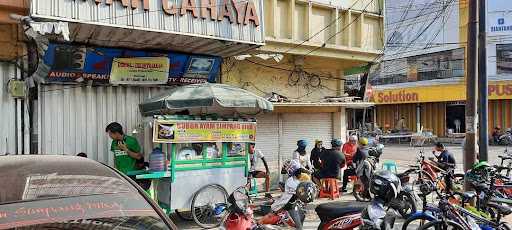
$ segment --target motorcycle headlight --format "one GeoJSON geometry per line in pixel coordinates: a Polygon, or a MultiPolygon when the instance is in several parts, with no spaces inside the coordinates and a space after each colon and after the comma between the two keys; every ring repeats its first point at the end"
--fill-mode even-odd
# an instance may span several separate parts
{"type": "Polygon", "coordinates": [[[232,199],[233,205],[236,207],[234,208],[240,212],[245,213],[246,213],[248,209],[249,201],[247,194],[241,191],[237,190],[232,195],[232,199]]]}

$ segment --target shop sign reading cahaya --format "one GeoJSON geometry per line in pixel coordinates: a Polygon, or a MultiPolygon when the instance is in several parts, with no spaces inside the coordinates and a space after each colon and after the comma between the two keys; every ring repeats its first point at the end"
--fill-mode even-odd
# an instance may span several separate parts
{"type": "MultiPolygon", "coordinates": [[[[458,101],[465,100],[466,96],[466,89],[464,84],[452,84],[450,85],[442,85],[423,87],[415,87],[396,89],[387,89],[381,90],[377,88],[372,90],[372,101],[377,104],[391,104],[414,103],[432,102],[453,101],[458,101]]],[[[489,82],[488,93],[489,91],[489,99],[493,100],[504,99],[512,99],[512,82],[489,82]]]]}
{"type": "MultiPolygon", "coordinates": [[[[264,45],[265,37],[261,17],[263,13],[263,0],[182,0],[178,1],[170,0],[31,0],[30,16],[36,20],[56,20],[79,24],[106,26],[102,32],[107,33],[111,30],[123,31],[119,29],[138,30],[170,34],[178,36],[193,36],[197,38],[223,40],[247,44],[264,45]]],[[[79,25],[70,25],[72,36],[78,36],[72,30],[79,25]]],[[[163,39],[161,35],[154,35],[154,40],[163,39]]],[[[153,42],[145,38],[139,38],[145,42],[153,42]]],[[[100,35],[93,33],[91,40],[100,35]]],[[[128,41],[125,37],[122,41],[128,41]]]]}
{"type": "MultiPolygon", "coordinates": [[[[182,0],[180,4],[174,4],[166,0],[117,0],[121,2],[122,6],[126,8],[130,7],[133,9],[142,8],[146,11],[150,11],[150,1],[157,1],[161,2],[163,12],[169,15],[175,15],[182,16],[191,11],[192,17],[221,21],[227,18],[230,23],[234,23],[247,25],[251,22],[253,22],[255,26],[259,26],[259,18],[253,1],[248,1],[238,2],[234,0],[223,0],[218,5],[216,0],[201,0],[198,5],[195,0],[182,0]],[[220,6],[220,10],[218,10],[218,6],[220,6]]],[[[88,0],[93,1],[97,4],[113,5],[113,0],[88,0]]]]}

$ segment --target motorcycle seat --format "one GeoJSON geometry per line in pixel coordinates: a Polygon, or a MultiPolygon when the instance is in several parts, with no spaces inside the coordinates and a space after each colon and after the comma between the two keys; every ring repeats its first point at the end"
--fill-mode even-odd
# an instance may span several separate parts
{"type": "MultiPolygon", "coordinates": [[[[506,166],[494,166],[497,171],[510,170],[510,168],[506,166]]],[[[512,159],[511,157],[510,159],[512,159]]]]}
{"type": "Polygon", "coordinates": [[[367,207],[368,203],[363,203],[355,205],[353,203],[343,202],[331,202],[329,203],[321,204],[316,207],[315,210],[318,215],[323,222],[327,221],[341,217],[351,214],[361,213],[363,209],[367,207]]]}
{"type": "Polygon", "coordinates": [[[468,202],[473,199],[473,198],[477,196],[477,193],[473,191],[469,191],[471,192],[467,192],[457,193],[457,195],[459,195],[463,198],[464,202],[468,202]]]}
{"type": "Polygon", "coordinates": [[[501,214],[506,216],[512,213],[512,209],[510,207],[502,205],[495,203],[488,203],[488,206],[495,209],[501,214]]]}
{"type": "Polygon", "coordinates": [[[498,157],[504,160],[511,160],[512,158],[512,156],[507,156],[499,155],[498,157]]]}

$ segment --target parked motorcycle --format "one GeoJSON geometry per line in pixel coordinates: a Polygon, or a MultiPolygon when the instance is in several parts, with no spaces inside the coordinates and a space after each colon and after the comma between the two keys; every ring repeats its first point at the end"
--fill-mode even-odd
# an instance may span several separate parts
{"type": "Polygon", "coordinates": [[[417,169],[413,169],[409,169],[402,173],[397,174],[397,176],[401,182],[402,190],[398,193],[397,197],[390,202],[389,207],[395,210],[405,219],[416,212],[418,207],[419,196],[416,194],[412,185],[410,182],[410,174],[417,173],[417,169]]]}
{"type": "Polygon", "coordinates": [[[253,217],[253,212],[249,205],[249,197],[245,188],[241,187],[233,192],[228,198],[227,210],[227,214],[223,220],[221,225],[221,229],[230,230],[249,230],[247,229],[255,230],[259,228],[256,222],[253,217]]]}
{"type": "Polygon", "coordinates": [[[380,156],[383,154],[384,146],[383,144],[376,144],[375,146],[371,147],[369,147],[368,152],[369,156],[375,157],[376,161],[376,163],[379,163],[380,159],[380,156]]]}
{"type": "Polygon", "coordinates": [[[321,221],[318,230],[348,230],[356,228],[371,230],[384,230],[393,229],[393,227],[396,215],[392,211],[388,211],[387,207],[392,199],[395,199],[401,190],[400,182],[396,175],[386,171],[379,171],[372,177],[371,186],[372,193],[376,194],[376,198],[370,203],[362,203],[356,206],[350,206],[341,202],[334,202],[318,205],[315,210],[321,221]]]}

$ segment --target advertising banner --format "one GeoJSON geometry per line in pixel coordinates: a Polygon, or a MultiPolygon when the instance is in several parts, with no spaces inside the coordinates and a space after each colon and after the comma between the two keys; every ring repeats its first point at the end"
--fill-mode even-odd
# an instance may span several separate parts
{"type": "Polygon", "coordinates": [[[256,130],[256,122],[241,122],[219,121],[177,121],[159,120],[154,123],[153,141],[157,143],[189,143],[212,142],[255,142],[256,130]]]}
{"type": "MultiPolygon", "coordinates": [[[[162,80],[154,84],[187,84],[211,82],[215,82],[219,74],[222,58],[213,56],[193,55],[170,52],[167,53],[124,49],[84,46],[50,43],[42,60],[49,70],[45,80],[50,83],[55,82],[69,83],[73,82],[77,83],[87,81],[92,81],[95,83],[109,83],[111,80],[111,72],[113,68],[114,60],[125,59],[141,60],[139,58],[148,58],[163,63],[163,59],[167,59],[168,69],[163,72],[168,72],[166,82],[162,80]]],[[[119,83],[119,76],[114,76],[114,82],[119,83]]],[[[141,81],[129,83],[132,84],[141,84],[141,81]]]]}
{"type": "Polygon", "coordinates": [[[114,58],[111,72],[110,83],[115,84],[166,84],[167,82],[169,71],[169,59],[166,57],[143,57],[139,58],[114,58]]]}

